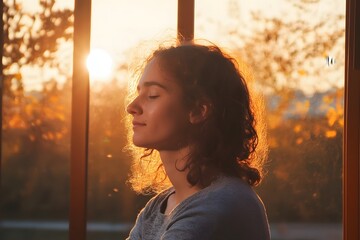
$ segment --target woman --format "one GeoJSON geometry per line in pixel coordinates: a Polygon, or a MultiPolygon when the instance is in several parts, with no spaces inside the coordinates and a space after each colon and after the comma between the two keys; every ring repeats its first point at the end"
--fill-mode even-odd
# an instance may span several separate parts
{"type": "Polygon", "coordinates": [[[192,44],[157,49],[149,58],[136,88],[137,94],[127,108],[128,113],[132,116],[133,144],[142,149],[141,157],[135,158],[131,182],[137,192],[159,192],[146,205],[139,214],[135,225],[128,236],[129,240],[148,239],[177,240],[238,239],[251,240],[270,239],[267,218],[263,204],[251,187],[259,183],[262,177],[260,157],[255,154],[258,141],[258,136],[255,127],[254,113],[245,81],[238,69],[235,60],[221,51],[218,47],[192,44]]]}

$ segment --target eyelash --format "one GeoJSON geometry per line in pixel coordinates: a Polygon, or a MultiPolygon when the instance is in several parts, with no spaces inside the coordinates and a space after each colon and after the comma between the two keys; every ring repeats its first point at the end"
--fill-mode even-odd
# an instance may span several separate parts
{"type": "Polygon", "coordinates": [[[159,97],[159,95],[151,95],[147,97],[150,99],[155,99],[159,97]]]}

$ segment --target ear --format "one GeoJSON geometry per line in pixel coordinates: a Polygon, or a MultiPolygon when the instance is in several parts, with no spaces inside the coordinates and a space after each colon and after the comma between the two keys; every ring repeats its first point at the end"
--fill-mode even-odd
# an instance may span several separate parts
{"type": "Polygon", "coordinates": [[[209,116],[211,112],[211,103],[208,101],[200,101],[202,102],[197,102],[194,108],[190,111],[189,116],[189,122],[192,124],[197,124],[205,121],[209,116]]]}

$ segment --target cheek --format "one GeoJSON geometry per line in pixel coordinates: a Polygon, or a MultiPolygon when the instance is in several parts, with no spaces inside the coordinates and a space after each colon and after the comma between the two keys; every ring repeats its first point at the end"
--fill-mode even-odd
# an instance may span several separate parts
{"type": "Polygon", "coordinates": [[[149,114],[152,114],[153,116],[154,123],[158,129],[158,131],[166,130],[169,131],[182,131],[189,124],[187,111],[185,110],[183,106],[169,102],[162,106],[149,112],[149,114]]]}

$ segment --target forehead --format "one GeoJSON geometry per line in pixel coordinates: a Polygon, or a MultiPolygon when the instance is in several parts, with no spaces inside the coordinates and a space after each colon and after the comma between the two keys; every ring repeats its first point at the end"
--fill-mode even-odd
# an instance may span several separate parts
{"type": "Polygon", "coordinates": [[[179,87],[177,82],[165,71],[163,69],[160,64],[161,63],[157,59],[153,59],[149,61],[149,62],[145,67],[141,77],[138,83],[137,89],[138,88],[145,87],[151,85],[160,85],[167,86],[167,88],[170,88],[179,87]],[[156,83],[154,84],[148,84],[150,83],[156,83]]]}
{"type": "Polygon", "coordinates": [[[146,65],[143,71],[140,81],[142,81],[147,78],[154,77],[152,78],[158,77],[162,77],[164,74],[161,68],[159,61],[155,59],[151,59],[146,65]]]}

